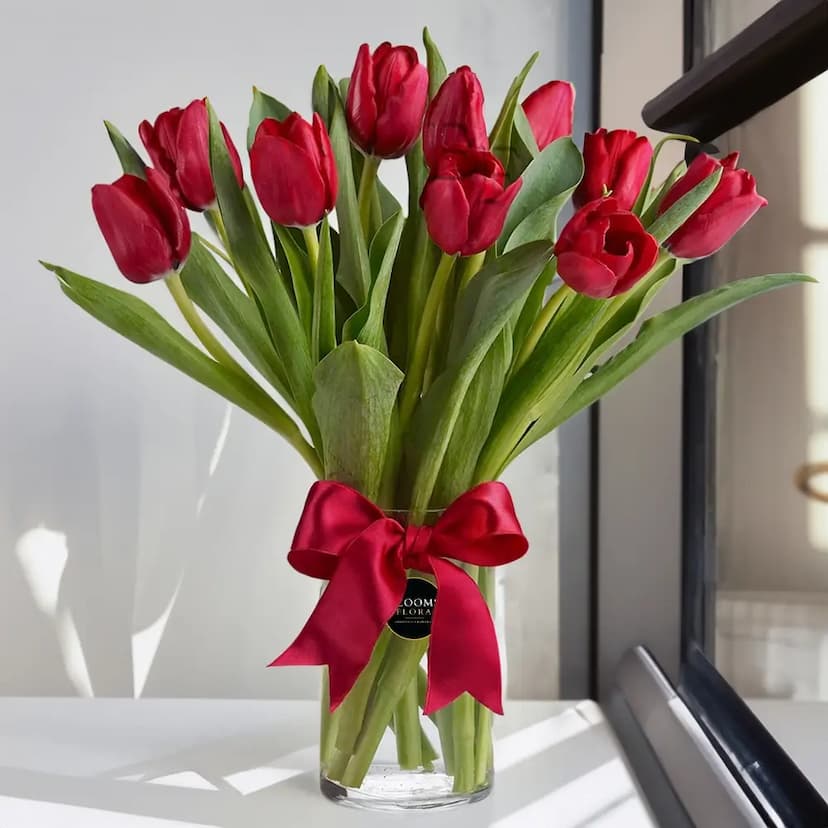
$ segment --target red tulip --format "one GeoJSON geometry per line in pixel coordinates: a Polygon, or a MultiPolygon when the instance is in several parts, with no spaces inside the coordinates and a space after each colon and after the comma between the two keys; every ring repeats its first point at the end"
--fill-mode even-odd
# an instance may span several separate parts
{"type": "Polygon", "coordinates": [[[576,212],[564,228],[555,246],[558,273],[566,284],[576,291],[594,298],[607,298],[628,291],[651,269],[658,255],[659,246],[655,238],[646,231],[637,216],[628,211],[621,210],[613,197],[607,197],[589,203],[576,212]]]}
{"type": "Polygon", "coordinates": [[[539,148],[541,150],[558,138],[571,135],[573,130],[575,90],[571,83],[557,80],[544,84],[529,95],[522,105],[539,148]]]}
{"type": "MultiPolygon", "coordinates": [[[[146,119],[139,125],[139,135],[151,158],[153,165],[162,170],[169,176],[173,189],[187,208],[202,211],[212,206],[216,199],[210,163],[208,114],[205,99],[193,100],[185,109],[174,108],[160,114],[152,126],[146,119]]],[[[239,185],[243,187],[243,177],[239,155],[225,127],[221,124],[224,137],[239,185]]]]}
{"type": "Polygon", "coordinates": [[[434,167],[443,151],[489,150],[489,142],[483,112],[484,97],[479,80],[473,71],[467,66],[462,66],[447,77],[438,90],[426,113],[423,128],[423,149],[426,162],[429,167],[434,167]]]}
{"type": "Polygon", "coordinates": [[[722,167],[722,175],[714,191],[688,219],[684,224],[667,239],[666,245],[676,257],[690,259],[706,257],[720,249],[759,209],[767,204],[767,200],[757,193],[755,178],[746,169],[737,169],[739,153],[735,151],[720,161],[704,153],[696,156],[683,177],[678,180],[668,192],[659,206],[659,214],[663,213],[674,203],[717,169],[722,167]]]}
{"type": "Polygon", "coordinates": [[[607,130],[601,127],[596,133],[586,133],[584,141],[584,176],[573,196],[573,202],[578,207],[602,197],[610,190],[620,209],[629,210],[633,207],[647,176],[653,152],[652,146],[647,138],[629,130],[607,130]]]}
{"type": "Polygon", "coordinates": [[[264,210],[275,223],[286,226],[311,226],[319,222],[335,205],[338,185],[337,171],[328,134],[319,114],[314,114],[312,126],[295,111],[283,121],[264,119],[258,127],[250,154],[252,179],[264,210]]]}
{"type": "Polygon", "coordinates": [[[424,187],[420,203],[425,215],[428,231],[435,243],[445,252],[451,254],[471,255],[485,250],[493,244],[501,233],[509,208],[521,186],[520,178],[504,189],[505,174],[502,164],[488,151],[468,150],[464,152],[447,152],[442,154],[424,187]]]}
{"type": "Polygon", "coordinates": [[[133,175],[125,175],[109,185],[101,184],[92,187],[92,206],[97,221],[119,269],[126,278],[135,283],[147,283],[166,276],[179,267],[190,251],[191,233],[186,212],[172,191],[165,174],[149,167],[146,180],[133,175]]]}
{"type": "Polygon", "coordinates": [[[368,44],[363,44],[359,49],[348,90],[346,112],[351,136],[355,144],[367,154],[385,158],[394,158],[404,155],[420,134],[428,94],[428,74],[426,68],[420,63],[415,49],[409,46],[394,46],[385,41],[371,54],[368,44]]]}

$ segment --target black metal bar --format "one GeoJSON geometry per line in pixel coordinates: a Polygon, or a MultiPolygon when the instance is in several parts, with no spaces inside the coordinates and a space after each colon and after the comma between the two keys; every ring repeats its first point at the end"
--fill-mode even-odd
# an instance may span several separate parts
{"type": "Polygon", "coordinates": [[[646,125],[661,131],[691,134],[703,141],[711,141],[780,99],[828,68],[828,0],[783,0],[739,34],[695,65],[682,77],[645,105],[642,114],[646,125]]]}

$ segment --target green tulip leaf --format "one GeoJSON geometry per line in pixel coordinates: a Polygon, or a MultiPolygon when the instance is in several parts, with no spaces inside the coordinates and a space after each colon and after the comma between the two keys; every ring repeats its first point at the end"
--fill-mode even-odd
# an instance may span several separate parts
{"type": "Polygon", "coordinates": [[[686,301],[647,320],[642,326],[636,338],[628,345],[596,370],[580,384],[568,400],[561,406],[544,412],[525,435],[509,458],[510,460],[583,409],[593,404],[665,347],[718,314],[745,300],[795,283],[814,282],[813,278],[803,274],[789,273],[754,277],[733,282],[686,301]]]}
{"type": "MultiPolygon", "coordinates": [[[[474,484],[474,474],[480,453],[486,441],[493,423],[503,385],[512,357],[512,335],[505,327],[487,353],[476,372],[463,401],[463,416],[459,418],[452,433],[440,470],[431,501],[436,504],[449,504],[474,484]]],[[[421,435],[424,440],[430,439],[430,435],[421,435]]]]}
{"type": "Polygon", "coordinates": [[[721,166],[681,197],[647,227],[648,231],[661,245],[688,220],[716,189],[722,174],[722,168],[721,166]]]}
{"type": "Polygon", "coordinates": [[[509,159],[507,167],[507,177],[510,182],[515,180],[521,176],[526,168],[539,153],[539,148],[522,105],[515,107],[513,129],[511,138],[509,159]]]}
{"type": "Polygon", "coordinates": [[[104,121],[109,138],[121,164],[124,173],[136,176],[142,178],[146,178],[146,164],[138,153],[116,127],[110,121],[104,121]]]}
{"type": "Polygon", "coordinates": [[[539,274],[554,254],[550,245],[538,242],[518,248],[486,265],[468,285],[458,301],[454,322],[454,328],[445,370],[429,389],[415,415],[412,431],[431,435],[414,461],[415,469],[412,498],[415,514],[427,508],[430,503],[441,465],[451,439],[466,395],[480,365],[491,347],[523,301],[539,274]],[[433,404],[430,400],[439,400],[439,404],[433,404]]]}
{"type": "Polygon", "coordinates": [[[341,100],[336,98],[333,105],[330,138],[339,176],[339,190],[336,205],[336,211],[339,228],[340,250],[337,280],[345,289],[358,307],[364,305],[370,292],[371,276],[366,245],[361,227],[351,154],[351,145],[341,100]]]}
{"type": "Polygon", "coordinates": [[[513,327],[512,337],[514,353],[519,353],[529,333],[543,306],[547,289],[552,284],[556,271],[555,260],[553,260],[543,270],[530,290],[513,327]]]}
{"type": "Polygon", "coordinates": [[[676,164],[667,176],[659,188],[647,203],[641,216],[641,220],[645,227],[652,224],[657,215],[658,209],[664,198],[675,182],[685,174],[687,170],[687,166],[686,162],[682,160],[676,164]]]}
{"type": "MultiPolygon", "coordinates": [[[[523,174],[523,183],[509,210],[499,242],[501,249],[508,243],[512,234],[524,220],[539,208],[550,202],[561,205],[577,186],[583,176],[584,166],[581,154],[570,137],[563,137],[546,146],[528,166],[523,174]]],[[[554,205],[550,212],[555,212],[554,205]]]]}
{"type": "MultiPolygon", "coordinates": [[[[63,293],[76,304],[105,325],[236,405],[289,439],[304,442],[297,426],[290,416],[251,379],[214,361],[175,329],[152,307],[134,295],[88,278],[58,266],[43,262],[44,266],[56,275],[63,293]]],[[[306,458],[314,465],[313,455],[306,458]]]]}
{"type": "Polygon", "coordinates": [[[329,221],[327,216],[322,220],[319,243],[319,249],[313,294],[312,351],[314,362],[323,358],[336,347],[335,292],[334,269],[329,221]]]}
{"type": "Polygon", "coordinates": [[[447,76],[447,69],[443,59],[427,27],[423,31],[423,41],[426,52],[428,74],[429,78],[428,99],[432,101],[437,91],[447,76]]]}
{"type": "Polygon", "coordinates": [[[338,94],[334,84],[325,66],[321,64],[315,73],[312,85],[312,105],[313,111],[319,114],[328,129],[330,130],[331,118],[333,111],[334,97],[338,94]]]}
{"type": "Polygon", "coordinates": [[[325,476],[354,487],[370,499],[378,498],[388,444],[392,414],[403,374],[388,358],[374,348],[350,340],[335,348],[318,365],[314,374],[316,390],[312,401],[321,434],[325,476]]]}
{"type": "Polygon", "coordinates": [[[249,114],[247,134],[247,147],[249,151],[252,146],[258,127],[265,118],[271,118],[282,121],[294,111],[275,98],[263,92],[254,86],[253,91],[253,98],[249,114]]]}
{"type": "Polygon", "coordinates": [[[698,143],[698,139],[688,135],[676,134],[669,134],[660,139],[657,143],[652,154],[647,174],[632,209],[633,212],[640,216],[644,211],[645,206],[649,194],[652,181],[652,177],[661,151],[666,144],[671,141],[680,141],[690,143],[698,143]]]}
{"type": "Polygon", "coordinates": [[[508,91],[501,109],[490,135],[490,142],[491,150],[501,161],[506,169],[509,165],[511,141],[515,119],[516,109],[523,109],[519,104],[520,93],[527,76],[539,57],[539,52],[535,52],[529,59],[521,71],[514,79],[508,91]]]}
{"type": "Polygon", "coordinates": [[[237,181],[215,111],[209,104],[211,164],[219,208],[229,241],[231,257],[244,284],[250,289],[285,372],[292,398],[301,417],[313,434],[313,419],[310,404],[313,387],[309,342],[295,309],[289,292],[281,276],[261,225],[253,216],[247,200],[237,181]]]}
{"type": "Polygon", "coordinates": [[[312,301],[310,265],[305,251],[289,228],[278,225],[274,223],[273,227],[277,242],[287,264],[291,280],[293,293],[301,322],[305,330],[310,332],[312,321],[312,301]]]}
{"type": "Polygon", "coordinates": [[[238,348],[256,369],[277,391],[290,404],[291,399],[282,365],[258,313],[255,303],[238,287],[203,243],[199,236],[194,235],[190,254],[180,273],[181,279],[187,294],[219,327],[238,348]]]}

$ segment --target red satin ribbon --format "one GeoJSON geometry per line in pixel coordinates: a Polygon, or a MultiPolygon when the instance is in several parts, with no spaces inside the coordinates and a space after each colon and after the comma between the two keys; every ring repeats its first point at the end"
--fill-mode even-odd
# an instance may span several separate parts
{"type": "Polygon", "coordinates": [[[300,665],[329,665],[331,711],[341,703],[368,662],[381,631],[395,612],[406,590],[407,568],[434,574],[438,589],[428,654],[428,685],[423,713],[431,714],[467,691],[495,713],[502,714],[500,661],[492,616],[475,582],[450,559],[486,567],[506,564],[524,555],[529,545],[519,525],[508,489],[501,482],[482,483],[456,499],[433,526],[402,526],[354,489],[328,480],[312,485],[287,560],[302,574],[330,581],[304,627],[292,645],[269,666],[300,665]]]}

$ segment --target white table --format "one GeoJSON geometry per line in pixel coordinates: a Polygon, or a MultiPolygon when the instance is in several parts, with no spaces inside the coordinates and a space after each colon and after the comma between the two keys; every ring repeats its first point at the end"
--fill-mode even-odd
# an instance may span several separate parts
{"type": "Polygon", "coordinates": [[[318,704],[300,701],[0,699],[0,827],[5,828],[214,828],[368,828],[379,825],[427,826],[434,828],[551,828],[650,828],[654,825],[631,777],[617,743],[597,706],[591,702],[523,702],[510,704],[496,731],[496,791],[483,802],[447,811],[404,815],[368,813],[330,803],[318,793],[316,736],[318,704]]]}

